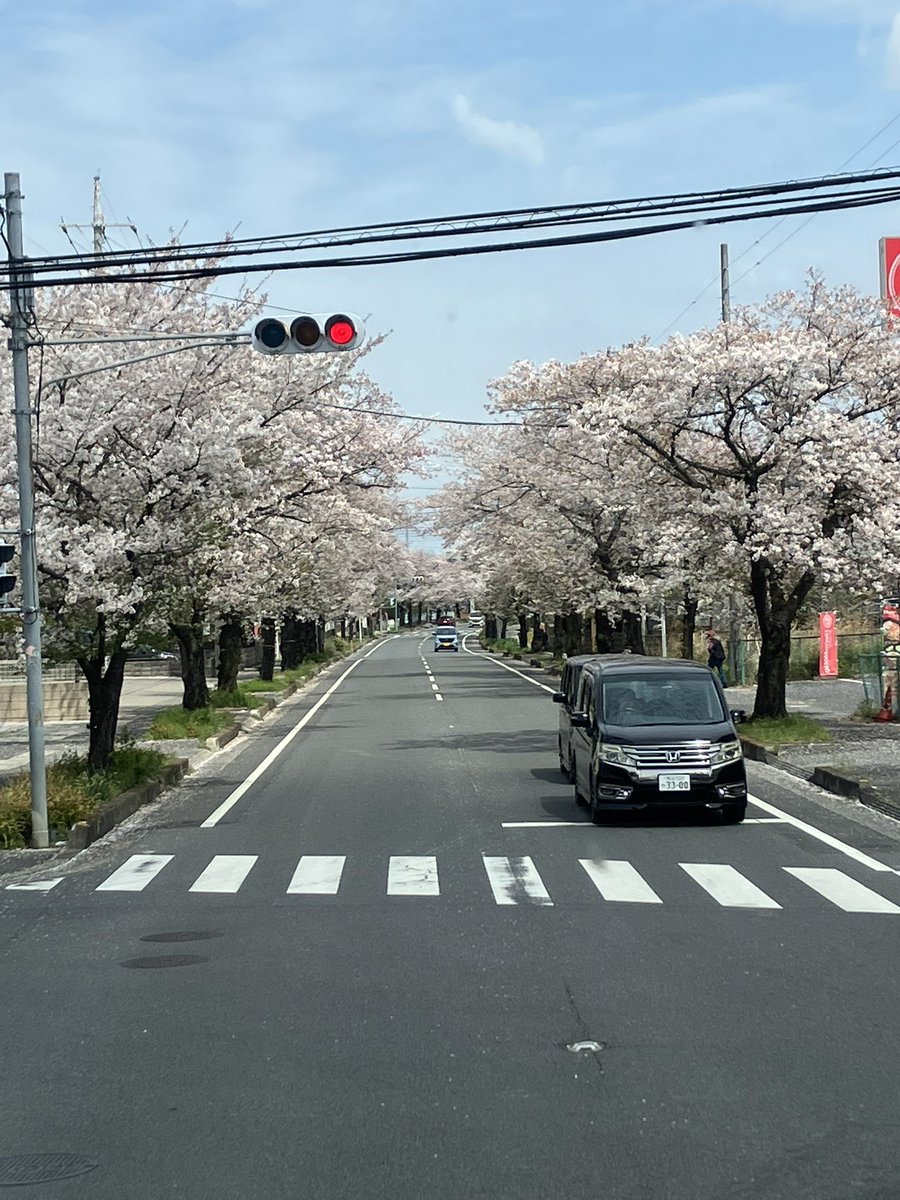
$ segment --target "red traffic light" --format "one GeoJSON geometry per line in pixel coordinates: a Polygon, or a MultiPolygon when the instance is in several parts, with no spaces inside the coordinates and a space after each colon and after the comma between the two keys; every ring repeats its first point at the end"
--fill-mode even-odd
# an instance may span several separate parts
{"type": "Polygon", "coordinates": [[[328,319],[325,326],[325,337],[334,345],[340,347],[349,346],[356,336],[356,326],[351,318],[343,314],[335,314],[328,319]]]}

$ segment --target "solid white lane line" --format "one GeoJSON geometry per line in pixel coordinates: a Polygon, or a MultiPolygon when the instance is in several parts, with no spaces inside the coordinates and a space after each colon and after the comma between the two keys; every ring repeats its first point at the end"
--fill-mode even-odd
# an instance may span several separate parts
{"type": "Polygon", "coordinates": [[[366,659],[383,645],[398,635],[394,636],[378,643],[348,667],[299,721],[247,777],[214,811],[206,820],[201,823],[200,828],[212,828],[221,820],[287,747],[338,688],[345,679],[366,659]]]}
{"type": "Polygon", "coordinates": [[[520,903],[527,903],[545,906],[552,906],[553,902],[550,898],[541,878],[530,857],[493,857],[483,856],[484,865],[495,900],[498,905],[516,905],[520,903]]]}
{"type": "Polygon", "coordinates": [[[728,865],[680,863],[679,866],[690,876],[722,906],[775,909],[780,909],[781,906],[733,867],[728,865]]]}
{"type": "Polygon", "coordinates": [[[390,856],[387,889],[387,895],[426,895],[435,896],[440,895],[436,856],[390,856]]]}
{"type": "Polygon", "coordinates": [[[608,901],[648,903],[662,904],[662,900],[647,883],[631,863],[626,861],[591,859],[579,859],[580,863],[604,899],[608,901]]]}
{"type": "Polygon", "coordinates": [[[174,855],[144,854],[132,856],[94,890],[99,891],[142,891],[152,880],[172,859],[174,855]]]}
{"type": "Polygon", "coordinates": [[[549,693],[553,693],[556,689],[546,685],[531,677],[519,670],[499,661],[494,657],[490,655],[469,650],[464,636],[462,644],[464,651],[475,657],[480,657],[487,660],[504,669],[513,673],[549,693]]]}
{"type": "Polygon", "coordinates": [[[232,894],[238,891],[259,857],[255,855],[216,855],[188,890],[195,893],[223,893],[232,894]]]}
{"type": "Polygon", "coordinates": [[[822,896],[846,912],[865,913],[900,913],[900,907],[839,870],[831,868],[782,868],[822,896]]]}
{"type": "Polygon", "coordinates": [[[321,894],[336,895],[339,889],[342,875],[347,856],[305,855],[300,859],[287,889],[287,894],[321,894]]]}
{"type": "Polygon", "coordinates": [[[837,850],[872,870],[900,874],[897,870],[879,861],[850,845],[830,835],[749,793],[748,799],[755,805],[799,829],[827,845],[837,850]]]}
{"type": "Polygon", "coordinates": [[[7,885],[5,890],[15,890],[32,891],[45,893],[50,891],[62,881],[61,877],[53,879],[33,881],[20,884],[13,884],[7,885]]]}

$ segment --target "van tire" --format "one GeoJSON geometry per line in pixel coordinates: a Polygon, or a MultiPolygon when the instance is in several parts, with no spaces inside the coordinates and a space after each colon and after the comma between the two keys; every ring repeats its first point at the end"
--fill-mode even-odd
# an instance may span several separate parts
{"type": "Polygon", "coordinates": [[[593,779],[590,779],[590,799],[589,808],[591,820],[593,824],[598,826],[604,824],[606,816],[606,812],[599,807],[597,800],[593,779]]]}
{"type": "Polygon", "coordinates": [[[741,823],[745,819],[747,806],[745,802],[736,804],[730,804],[722,807],[721,812],[721,819],[723,824],[736,824],[741,823]]]}
{"type": "Polygon", "coordinates": [[[587,806],[588,802],[580,793],[578,787],[577,767],[575,757],[573,753],[571,761],[571,778],[574,785],[574,797],[576,806],[581,807],[587,806]]]}

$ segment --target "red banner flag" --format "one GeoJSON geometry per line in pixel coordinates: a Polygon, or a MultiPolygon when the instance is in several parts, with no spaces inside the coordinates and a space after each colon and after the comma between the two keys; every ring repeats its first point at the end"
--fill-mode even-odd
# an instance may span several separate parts
{"type": "Polygon", "coordinates": [[[838,674],[838,662],[836,628],[836,612],[825,612],[819,614],[820,636],[819,674],[820,678],[835,678],[838,674]]]}

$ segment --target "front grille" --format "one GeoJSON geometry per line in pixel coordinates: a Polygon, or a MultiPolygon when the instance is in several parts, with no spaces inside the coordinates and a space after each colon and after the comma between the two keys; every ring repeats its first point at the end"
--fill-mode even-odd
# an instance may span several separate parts
{"type": "Polygon", "coordinates": [[[677,771],[681,769],[709,769],[711,765],[712,751],[710,742],[693,742],[687,743],[653,746],[632,746],[624,747],[625,751],[640,770],[659,769],[677,771]]]}

